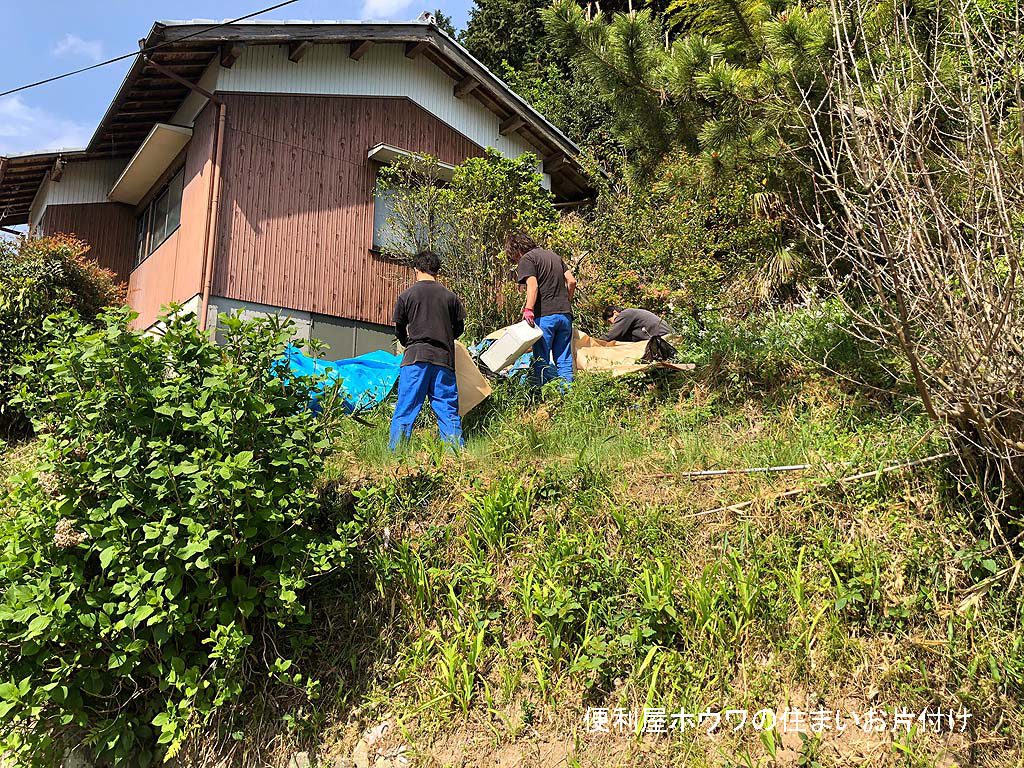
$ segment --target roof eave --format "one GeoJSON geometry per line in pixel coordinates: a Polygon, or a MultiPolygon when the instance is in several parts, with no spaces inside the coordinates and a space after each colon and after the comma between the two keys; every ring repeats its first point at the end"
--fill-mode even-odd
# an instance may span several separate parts
{"type": "Polygon", "coordinates": [[[57,158],[80,159],[87,154],[82,150],[55,150],[46,152],[14,155],[0,158],[0,225],[16,225],[28,222],[32,206],[47,175],[57,158]],[[12,179],[12,174],[29,175],[28,181],[12,179]],[[6,184],[14,189],[4,190],[6,184]],[[27,182],[29,188],[23,189],[27,182]]]}
{"type": "Polygon", "coordinates": [[[508,95],[515,104],[545,130],[551,142],[574,157],[580,154],[581,150],[574,142],[501,79],[474,56],[460,43],[434,24],[430,24],[429,32],[441,38],[445,44],[453,47],[458,54],[468,61],[508,95]]]}
{"type": "MultiPolygon", "coordinates": [[[[229,42],[286,43],[301,40],[328,43],[371,39],[377,42],[424,42],[443,59],[450,70],[465,73],[479,82],[487,93],[487,99],[498,112],[521,116],[542,148],[541,156],[553,149],[556,160],[560,154],[568,159],[570,171],[559,175],[563,182],[587,195],[590,185],[576,159],[580,153],[580,148],[559,129],[478,60],[463,46],[434,24],[427,22],[318,23],[296,22],[265,22],[211,27],[210,23],[170,22],[156,21],[142,44],[146,49],[164,43],[172,51],[176,42],[185,40],[210,45],[229,42]]],[[[97,155],[118,150],[119,146],[105,146],[103,139],[112,126],[117,124],[122,108],[146,68],[146,63],[141,55],[135,55],[121,84],[84,150],[41,153],[32,157],[82,156],[97,155]]],[[[552,155],[540,159],[547,162],[552,155]]]]}
{"type": "MultiPolygon", "coordinates": [[[[144,63],[141,54],[137,54],[134,58],[111,102],[97,126],[87,145],[87,151],[97,151],[99,140],[107,124],[116,115],[120,105],[125,99],[130,90],[130,84],[139,74],[144,67],[144,63]]],[[[159,29],[163,29],[164,25],[160,22],[155,22],[144,41],[145,47],[150,47],[159,29]]]]}

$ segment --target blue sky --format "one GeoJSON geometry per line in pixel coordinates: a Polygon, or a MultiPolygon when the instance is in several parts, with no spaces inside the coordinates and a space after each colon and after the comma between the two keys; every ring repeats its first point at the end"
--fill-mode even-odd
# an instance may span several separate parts
{"type": "MultiPolygon", "coordinates": [[[[274,4],[276,0],[103,0],[0,0],[0,16],[3,20],[3,43],[0,47],[0,92],[137,49],[137,41],[148,33],[155,19],[232,19],[274,4]]],[[[114,95],[132,60],[125,60],[105,67],[0,99],[0,155],[84,146],[114,95]]],[[[302,0],[259,19],[407,20],[438,7],[451,16],[457,27],[464,27],[472,0],[302,0]]]]}

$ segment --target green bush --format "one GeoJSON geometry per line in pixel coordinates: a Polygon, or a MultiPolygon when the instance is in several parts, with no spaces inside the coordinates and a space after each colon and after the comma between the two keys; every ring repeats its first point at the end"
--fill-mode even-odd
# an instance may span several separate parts
{"type": "Polygon", "coordinates": [[[542,186],[535,156],[525,154],[515,159],[506,158],[491,148],[483,157],[469,158],[455,168],[450,183],[443,185],[435,183],[441,171],[436,158],[418,154],[382,169],[378,179],[378,194],[390,196],[392,209],[382,247],[385,253],[407,264],[416,251],[428,248],[438,253],[442,261],[442,281],[461,298],[467,313],[467,338],[478,338],[519,319],[524,297],[523,290],[509,277],[513,269],[503,250],[508,233],[522,229],[533,233],[541,240],[556,227],[558,218],[551,196],[542,186]]]}
{"type": "Polygon", "coordinates": [[[116,277],[87,257],[88,244],[69,236],[59,235],[45,238],[23,238],[13,241],[0,241],[0,436],[19,436],[27,431],[27,420],[22,412],[10,403],[16,387],[10,371],[21,364],[23,354],[39,349],[44,343],[43,319],[56,312],[74,309],[84,322],[91,322],[103,307],[122,303],[124,297],[123,288],[116,283],[116,277]]]}
{"type": "MultiPolygon", "coordinates": [[[[334,399],[325,395],[319,418],[307,409],[313,380],[284,376],[277,357],[290,330],[277,321],[224,318],[224,347],[214,346],[189,319],[168,319],[167,333],[158,339],[128,331],[131,314],[122,309],[100,315],[100,329],[83,328],[67,316],[48,323],[55,344],[26,369],[20,399],[43,439],[38,467],[15,479],[0,527],[0,750],[28,765],[59,758],[69,741],[85,744],[94,758],[117,765],[142,764],[173,754],[215,710],[240,699],[247,689],[289,669],[289,647],[277,630],[309,621],[302,594],[313,578],[345,564],[355,522],[333,518],[321,503],[317,486],[334,399]]],[[[311,690],[313,684],[290,673],[284,682],[311,690]]]]}
{"type": "Polygon", "coordinates": [[[799,276],[794,260],[779,255],[787,231],[782,218],[764,205],[769,196],[761,178],[747,176],[701,180],[693,161],[684,157],[663,166],[652,183],[623,189],[595,179],[604,188],[592,210],[566,217],[557,236],[560,250],[574,254],[580,264],[577,273],[580,285],[575,310],[579,326],[591,332],[607,327],[600,316],[607,305],[647,308],[675,325],[704,315],[712,308],[749,308],[784,293],[799,276]]]}
{"type": "Polygon", "coordinates": [[[699,324],[693,321],[681,324],[677,329],[687,341],[679,349],[685,359],[736,382],[769,382],[794,371],[830,370],[850,379],[884,388],[893,388],[895,384],[891,371],[892,362],[884,359],[879,351],[856,334],[854,320],[837,298],[824,301],[813,300],[802,306],[778,307],[758,312],[739,320],[727,318],[718,313],[709,315],[699,324]]]}

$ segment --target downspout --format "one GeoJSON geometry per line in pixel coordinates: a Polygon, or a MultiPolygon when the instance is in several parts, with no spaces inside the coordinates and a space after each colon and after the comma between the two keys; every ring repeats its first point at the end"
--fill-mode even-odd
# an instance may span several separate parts
{"type": "Polygon", "coordinates": [[[221,169],[226,117],[226,107],[223,101],[217,99],[212,102],[217,104],[218,114],[212,158],[211,178],[206,219],[206,230],[204,240],[204,258],[202,272],[202,299],[199,320],[200,331],[206,332],[210,296],[213,279],[221,182],[221,169]]]}
{"type": "Polygon", "coordinates": [[[212,156],[211,178],[206,215],[206,224],[204,236],[204,257],[201,275],[202,299],[199,320],[199,327],[204,333],[207,329],[207,316],[214,269],[214,259],[216,248],[216,229],[217,225],[221,182],[221,169],[226,118],[226,106],[222,99],[198,85],[187,80],[143,53],[142,58],[146,63],[172,80],[207,98],[210,104],[216,104],[218,112],[212,156]]]}

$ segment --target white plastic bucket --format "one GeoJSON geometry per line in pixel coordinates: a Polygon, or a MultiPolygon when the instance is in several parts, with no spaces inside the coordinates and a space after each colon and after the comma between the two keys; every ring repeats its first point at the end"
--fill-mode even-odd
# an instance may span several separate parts
{"type": "Polygon", "coordinates": [[[511,365],[533,346],[535,342],[542,338],[542,331],[536,326],[531,327],[527,322],[523,321],[507,328],[503,334],[482,354],[480,359],[492,372],[497,373],[511,365]]]}

